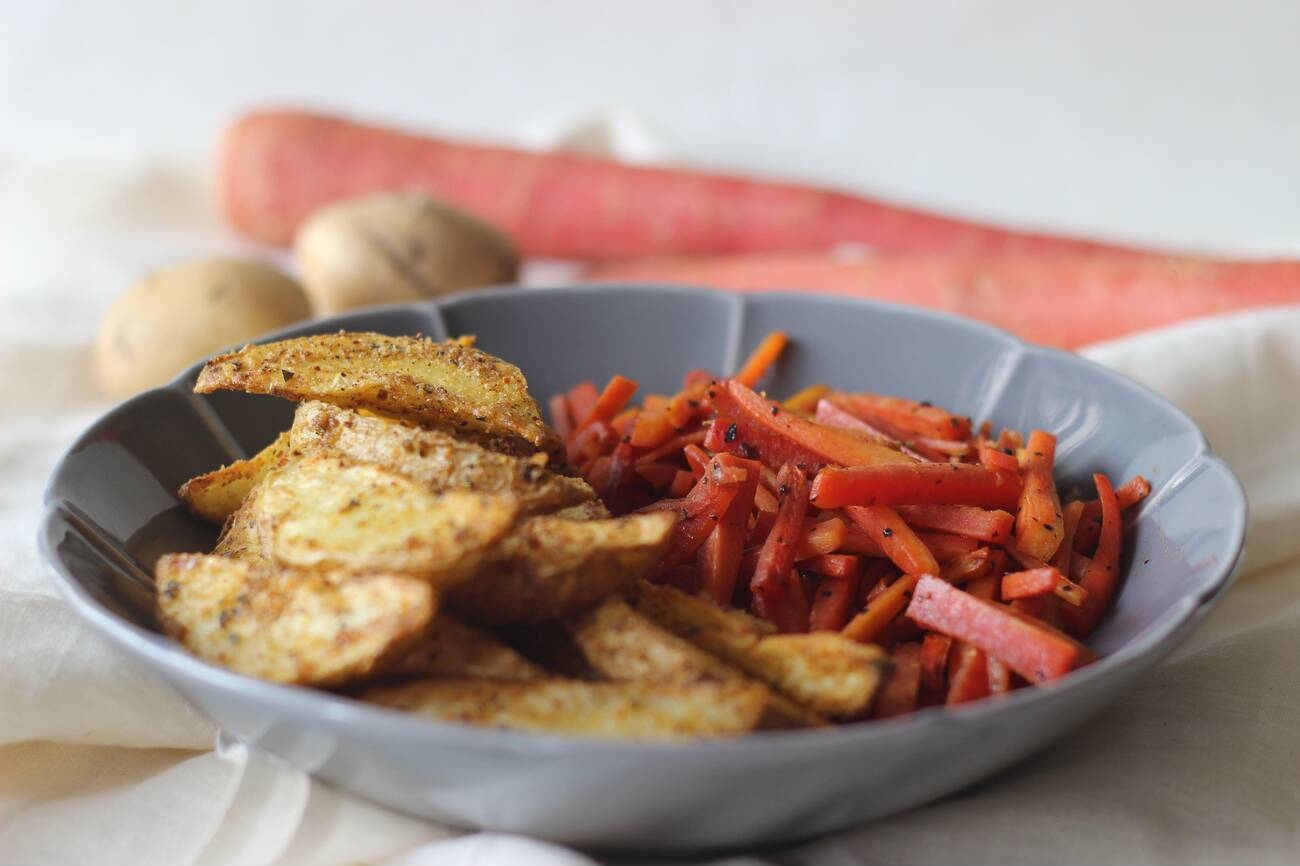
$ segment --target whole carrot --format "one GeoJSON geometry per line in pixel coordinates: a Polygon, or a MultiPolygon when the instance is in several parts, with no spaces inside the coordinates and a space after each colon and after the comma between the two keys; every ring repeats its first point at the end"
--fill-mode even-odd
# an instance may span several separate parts
{"type": "Polygon", "coordinates": [[[932,215],[834,191],[685,170],[633,167],[602,159],[461,143],[314,114],[272,111],[248,115],[228,129],[220,158],[219,189],[229,221],[239,230],[265,243],[286,244],[309,212],[335,200],[380,191],[419,190],[469,211],[509,234],[525,255],[602,260],[659,255],[697,255],[785,250],[824,250],[841,243],[856,243],[892,252],[1078,253],[1117,252],[1121,249],[1086,241],[1013,231],[932,215]]]}
{"type": "Polygon", "coordinates": [[[1023,255],[885,256],[854,260],[827,254],[775,254],[688,260],[659,260],[591,268],[584,277],[590,281],[687,284],[746,291],[795,289],[871,298],[934,309],[985,321],[1039,344],[1072,348],[1195,317],[1248,308],[1300,303],[1300,261],[1236,262],[1196,259],[1063,255],[1023,255]]]}

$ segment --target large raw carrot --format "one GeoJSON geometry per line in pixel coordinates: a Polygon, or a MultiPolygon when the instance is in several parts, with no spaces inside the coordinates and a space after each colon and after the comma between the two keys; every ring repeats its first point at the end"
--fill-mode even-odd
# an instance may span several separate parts
{"type": "Polygon", "coordinates": [[[228,129],[221,152],[218,185],[227,218],[237,229],[261,241],[285,245],[309,213],[332,201],[378,191],[419,190],[469,211],[509,234],[527,256],[606,260],[657,255],[689,255],[784,250],[825,250],[842,243],[858,243],[881,250],[905,252],[1094,253],[1119,249],[1091,242],[992,228],[817,188],[675,169],[634,167],[599,158],[475,145],[396,131],[317,114],[268,111],[245,116],[228,129]]]}
{"type": "Polygon", "coordinates": [[[926,575],[918,580],[906,615],[919,625],[973,645],[1002,661],[1015,672],[1035,683],[1055,679],[1091,660],[1092,654],[1083,646],[1069,637],[1006,606],[978,598],[934,576],[926,575]]]}
{"type": "Polygon", "coordinates": [[[812,500],[820,508],[834,508],[849,505],[967,505],[999,509],[1014,508],[1021,495],[1021,481],[1016,475],[972,464],[924,463],[907,462],[890,465],[860,466],[847,468],[829,467],[819,471],[812,489],[812,500]]]}
{"type": "Polygon", "coordinates": [[[798,289],[883,300],[954,313],[1001,327],[1031,342],[1070,349],[1195,317],[1243,309],[1300,303],[1300,261],[1236,262],[1184,258],[1032,255],[1002,256],[889,256],[845,260],[828,255],[783,255],[634,263],[592,269],[584,278],[601,281],[683,284],[747,291],[798,289]]]}
{"type": "Polygon", "coordinates": [[[716,383],[708,393],[717,413],[704,444],[709,450],[736,453],[775,468],[790,462],[806,472],[812,472],[826,465],[857,466],[884,463],[912,463],[911,459],[897,451],[842,431],[827,427],[792,413],[781,411],[779,404],[770,402],[735,379],[716,383]]]}

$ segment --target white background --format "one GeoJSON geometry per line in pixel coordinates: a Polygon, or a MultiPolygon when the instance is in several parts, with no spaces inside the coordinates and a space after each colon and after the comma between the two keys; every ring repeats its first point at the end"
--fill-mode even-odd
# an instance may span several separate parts
{"type": "Polygon", "coordinates": [[[814,179],[959,213],[1181,247],[1264,254],[1300,253],[1300,3],[1060,2],[698,2],[676,0],[459,3],[329,2],[325,0],[121,3],[7,0],[0,8],[0,161],[107,162],[151,156],[205,160],[226,120],[243,108],[268,103],[324,106],[462,135],[517,140],[593,111],[630,110],[680,160],[814,179]]]}

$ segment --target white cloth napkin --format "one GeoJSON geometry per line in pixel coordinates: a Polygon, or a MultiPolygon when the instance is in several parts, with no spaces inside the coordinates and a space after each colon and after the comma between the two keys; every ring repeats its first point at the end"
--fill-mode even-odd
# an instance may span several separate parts
{"type": "MultiPolygon", "coordinates": [[[[356,799],[240,744],[226,742],[167,687],[129,663],[80,623],[59,597],[33,544],[44,482],[55,459],[83,426],[107,407],[89,380],[89,349],[98,317],[114,295],[150,267],[188,255],[240,248],[216,228],[197,173],[185,165],[99,171],[0,163],[0,522],[0,862],[134,864],[502,864],[572,866],[592,861],[564,848],[499,834],[463,835],[356,799]]],[[[959,797],[793,849],[727,859],[726,863],[1201,863],[1295,863],[1300,852],[1300,532],[1300,308],[1204,320],[1094,348],[1087,354],[1161,391],[1196,419],[1247,486],[1252,508],[1248,561],[1237,584],[1189,643],[1130,695],[1076,735],[959,797]]]]}

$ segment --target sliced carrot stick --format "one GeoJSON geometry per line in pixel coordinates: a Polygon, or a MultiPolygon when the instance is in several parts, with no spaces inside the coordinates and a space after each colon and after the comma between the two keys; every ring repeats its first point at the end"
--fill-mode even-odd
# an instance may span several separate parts
{"type": "Polygon", "coordinates": [[[600,394],[590,410],[577,426],[578,432],[598,421],[609,424],[613,419],[628,403],[639,387],[637,382],[621,375],[615,374],[600,394]]]}
{"type": "Polygon", "coordinates": [[[1003,449],[990,442],[982,441],[978,448],[978,458],[980,463],[991,468],[1011,472],[1018,472],[1020,467],[1013,449],[1003,449]]]}
{"type": "Polygon", "coordinates": [[[889,426],[906,432],[904,439],[914,436],[929,437],[940,440],[950,440],[963,442],[969,438],[972,424],[969,418],[955,415],[926,402],[918,402],[902,398],[864,393],[847,394],[839,393],[830,398],[832,402],[862,420],[876,424],[883,422],[889,426]]]}
{"type": "Polygon", "coordinates": [[[716,384],[709,393],[717,413],[704,444],[711,451],[727,451],[758,460],[772,468],[791,462],[806,473],[828,465],[860,466],[882,463],[912,462],[910,458],[890,448],[781,410],[779,405],[765,399],[738,381],[730,380],[716,384]]]}
{"type": "Polygon", "coordinates": [[[956,641],[952,650],[953,657],[949,679],[949,688],[946,699],[946,704],[952,706],[968,703],[988,696],[990,692],[986,654],[975,646],[963,641],[956,641]]]}
{"type": "Polygon", "coordinates": [[[706,470],[710,459],[707,453],[703,449],[696,445],[688,443],[682,451],[688,465],[697,478],[702,477],[706,470]]]}
{"type": "Polygon", "coordinates": [[[689,471],[678,470],[675,474],[668,490],[669,494],[674,497],[683,497],[687,495],[694,484],[696,480],[694,473],[689,471]]]}
{"type": "Polygon", "coordinates": [[[916,708],[919,695],[921,676],[921,666],[920,659],[921,647],[919,643],[907,642],[896,645],[891,654],[893,669],[876,696],[872,711],[873,717],[879,719],[893,717],[910,713],[916,708]]]}
{"type": "Polygon", "coordinates": [[[870,440],[897,450],[918,461],[931,462],[942,460],[942,456],[931,453],[923,453],[901,441],[905,437],[870,424],[848,412],[829,400],[823,399],[817,403],[814,419],[817,423],[863,436],[870,440]]]}
{"type": "Polygon", "coordinates": [[[932,553],[941,565],[953,561],[973,552],[979,548],[979,542],[971,538],[949,534],[917,531],[917,535],[932,553]]]}
{"type": "Polygon", "coordinates": [[[809,631],[838,631],[843,628],[852,612],[856,598],[861,570],[860,560],[854,557],[849,557],[856,566],[842,574],[833,576],[826,573],[818,583],[812,606],[809,623],[809,631]]]}
{"type": "Polygon", "coordinates": [[[567,397],[572,417],[576,429],[582,421],[588,417],[598,401],[600,395],[593,382],[586,381],[573,386],[568,393],[567,397]]]}
{"type": "Polygon", "coordinates": [[[1102,474],[1094,474],[1094,478],[1102,511],[1102,529],[1095,554],[1085,570],[1078,572],[1078,583],[1089,593],[1083,604],[1077,607],[1065,606],[1062,615],[1069,632],[1081,638],[1091,633],[1112,603],[1119,581],[1119,562],[1122,545],[1121,513],[1117,496],[1108,478],[1102,474]]]}
{"type": "Polygon", "coordinates": [[[1084,511],[1084,504],[1077,500],[1065,504],[1062,509],[1063,519],[1063,532],[1062,541],[1050,564],[1054,567],[1067,579],[1071,578],[1071,562],[1074,549],[1074,538],[1084,511]]]}
{"type": "Polygon", "coordinates": [[[706,431],[700,430],[673,437],[652,450],[639,457],[639,462],[654,462],[678,456],[687,446],[694,445],[698,447],[704,442],[706,431]]]}
{"type": "Polygon", "coordinates": [[[875,598],[869,599],[867,605],[841,631],[848,638],[863,643],[876,642],[889,624],[907,607],[910,599],[920,577],[918,574],[904,574],[877,594],[875,598]]]}
{"type": "MultiPolygon", "coordinates": [[[[640,449],[656,449],[672,439],[675,433],[674,428],[664,412],[646,409],[637,417],[630,434],[630,443],[640,449]]],[[[651,462],[667,455],[656,455],[651,462]]],[[[703,434],[701,430],[699,441],[703,442],[703,434]]],[[[645,460],[647,455],[643,455],[640,459],[645,460]]]]}
{"type": "Polygon", "coordinates": [[[958,535],[999,544],[1005,543],[1011,536],[1014,518],[1009,512],[961,505],[898,505],[899,514],[913,527],[958,535]]]}
{"type": "Polygon", "coordinates": [[[1019,549],[1041,560],[1050,560],[1059,547],[1064,531],[1061,507],[1052,473],[1056,446],[1056,437],[1042,430],[1033,430],[1028,440],[1023,489],[1016,518],[1016,544],[1019,549]]]}
{"type": "Polygon", "coordinates": [[[988,689],[990,695],[1005,694],[1012,689],[1011,671],[1004,663],[992,656],[987,656],[986,661],[988,689]]]}
{"type": "Polygon", "coordinates": [[[619,438],[609,425],[600,421],[596,421],[586,427],[573,433],[566,446],[566,452],[570,463],[576,466],[585,464],[608,451],[619,438]]]}
{"type": "Polygon", "coordinates": [[[755,609],[758,615],[770,620],[784,630],[794,612],[788,609],[791,581],[787,578],[794,566],[796,549],[802,534],[803,524],[808,502],[808,483],[805,474],[792,464],[785,464],[778,473],[779,491],[779,506],[775,523],[762,546],[750,585],[755,609]]]}
{"type": "Polygon", "coordinates": [[[1003,661],[1014,671],[1032,682],[1043,682],[1058,678],[1092,659],[1092,654],[1083,646],[1069,637],[1006,606],[978,598],[934,576],[926,575],[918,580],[906,615],[922,627],[948,635],[971,644],[1003,661]]]}
{"type": "Polygon", "coordinates": [[[550,398],[548,403],[549,413],[551,417],[552,425],[562,440],[567,441],[574,431],[575,424],[570,411],[566,394],[556,394],[550,398]]]}
{"type": "Polygon", "coordinates": [[[827,467],[818,472],[812,491],[812,502],[820,508],[832,508],[850,505],[963,505],[993,508],[1014,508],[1021,495],[1021,482],[1015,475],[970,464],[909,462],[904,464],[859,466],[850,468],[827,467]]]}
{"type": "MultiPolygon", "coordinates": [[[[1096,547],[1101,530],[1101,504],[1097,499],[1086,502],[1080,524],[1076,531],[1075,548],[1078,552],[1090,554],[1096,547]]],[[[1151,489],[1150,483],[1143,476],[1136,476],[1115,490],[1117,500],[1122,511],[1134,506],[1148,495],[1151,489]]]]}
{"type": "Polygon", "coordinates": [[[778,501],[776,495],[764,485],[760,484],[756,490],[755,505],[760,511],[775,513],[778,507],[778,501]]]}
{"type": "Polygon", "coordinates": [[[735,379],[750,388],[754,388],[775,362],[787,344],[788,336],[785,332],[775,331],[767,335],[746,361],[740,370],[735,374],[735,379]]]}
{"type": "Polygon", "coordinates": [[[744,478],[737,479],[726,470],[730,468],[716,458],[711,460],[705,472],[681,504],[682,517],[676,526],[663,560],[665,567],[678,565],[693,557],[740,491],[744,478]]]}
{"type": "Polygon", "coordinates": [[[816,556],[833,553],[841,548],[849,530],[843,520],[838,517],[831,517],[814,522],[810,526],[806,523],[800,538],[795,556],[796,562],[816,556]]]}
{"type": "Polygon", "coordinates": [[[847,517],[868,535],[878,540],[884,553],[906,574],[938,573],[939,567],[935,557],[894,509],[884,506],[857,506],[844,509],[847,517]]]}
{"type": "Polygon", "coordinates": [[[719,606],[728,606],[732,602],[740,570],[749,517],[753,507],[755,490],[759,482],[759,466],[756,462],[743,460],[732,455],[717,455],[714,459],[724,465],[744,470],[747,474],[731,502],[710,534],[704,545],[700,564],[703,587],[719,606]]]}
{"type": "Polygon", "coordinates": [[[815,412],[819,400],[830,391],[829,386],[824,384],[815,384],[804,388],[784,401],[781,406],[787,411],[808,414],[815,412]]]}
{"type": "MultiPolygon", "coordinates": [[[[989,548],[978,548],[945,564],[939,574],[942,579],[949,583],[958,584],[967,584],[985,578],[992,572],[992,554],[989,548]]],[[[972,591],[968,585],[967,590],[972,591]]]]}
{"type": "Polygon", "coordinates": [[[1001,580],[1001,597],[1005,601],[1042,596],[1052,594],[1075,606],[1081,605],[1088,594],[1085,589],[1065,578],[1055,567],[1047,567],[1014,572],[1004,575],[1001,580]]]}
{"type": "Polygon", "coordinates": [[[942,692],[947,690],[947,672],[950,653],[953,642],[952,638],[935,632],[927,633],[921,644],[920,661],[921,665],[922,685],[925,690],[935,692],[942,692]]]}
{"type": "Polygon", "coordinates": [[[801,563],[800,567],[827,577],[844,578],[851,576],[855,577],[862,572],[861,559],[857,556],[841,554],[821,554],[810,558],[801,563]]]}
{"type": "Polygon", "coordinates": [[[863,572],[859,586],[858,609],[864,608],[872,600],[879,596],[899,575],[893,564],[886,559],[869,559],[864,561],[863,572]]]}

